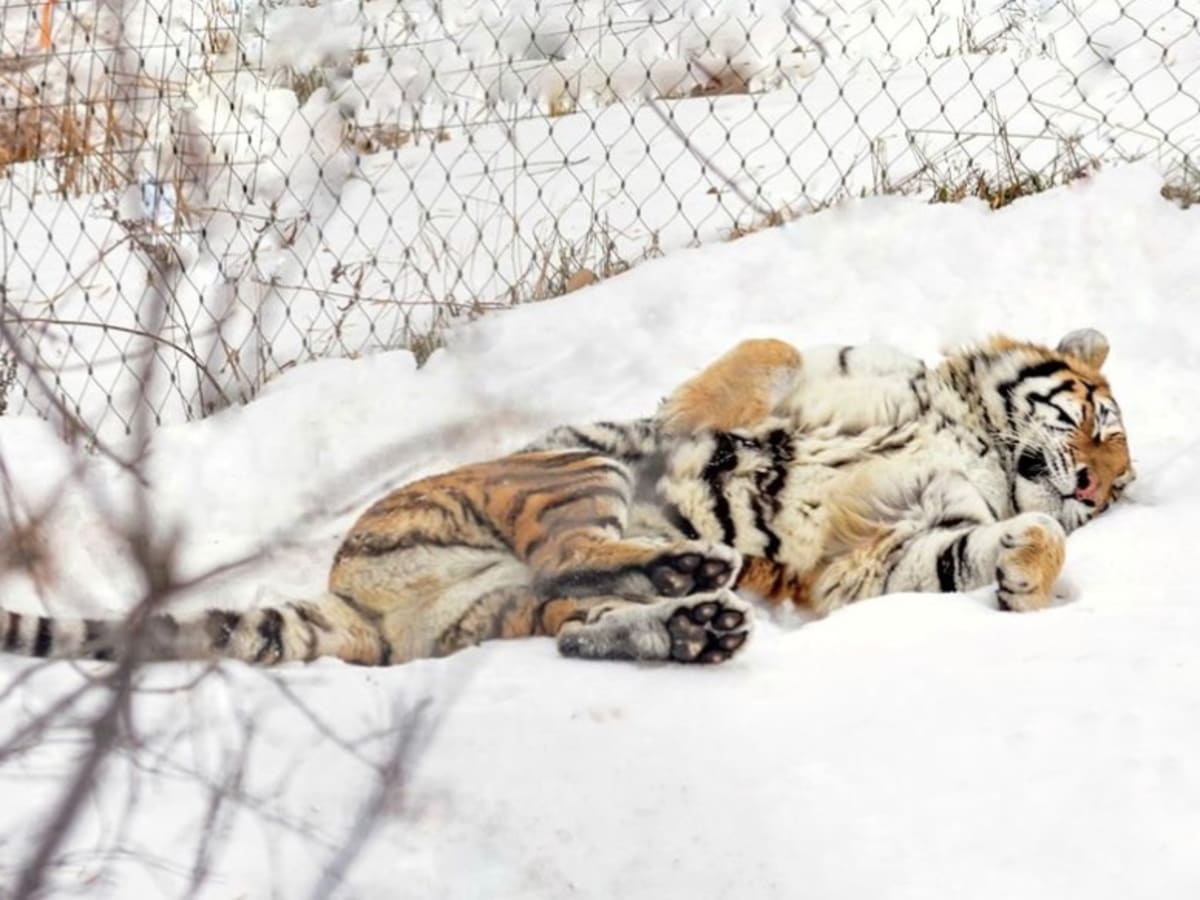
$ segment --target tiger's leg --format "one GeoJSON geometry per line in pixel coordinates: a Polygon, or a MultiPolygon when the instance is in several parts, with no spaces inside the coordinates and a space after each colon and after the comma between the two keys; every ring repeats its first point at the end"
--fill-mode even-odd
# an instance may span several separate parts
{"type": "Polygon", "coordinates": [[[834,561],[821,575],[814,591],[819,609],[830,609],[859,598],[897,591],[954,591],[975,589],[994,581],[998,584],[998,603],[1003,610],[1027,611],[1041,609],[1051,604],[1053,587],[1065,560],[1065,532],[1058,522],[1046,514],[1028,512],[997,522],[978,524],[951,521],[940,527],[912,532],[899,527],[868,548],[834,561]]]}
{"type": "Polygon", "coordinates": [[[773,416],[808,425],[840,424],[861,429],[877,425],[897,425],[918,417],[926,406],[925,367],[923,361],[883,345],[870,345],[820,348],[801,354],[788,343],[772,339],[745,340],[676,390],[661,406],[658,417],[666,434],[685,435],[704,430],[731,431],[756,425],[773,416]]]}
{"type": "Polygon", "coordinates": [[[666,432],[672,434],[690,434],[702,430],[730,431],[754,425],[769,417],[774,409],[796,384],[802,373],[803,359],[798,350],[786,342],[773,339],[754,339],[743,341],[674,391],[661,407],[658,416],[666,432]]]}
{"type": "Polygon", "coordinates": [[[543,597],[586,597],[612,594],[650,595],[674,597],[715,590],[732,584],[741,565],[740,555],[727,545],[678,539],[668,534],[631,538],[625,535],[635,484],[627,467],[612,459],[580,451],[526,454],[507,460],[508,482],[490,490],[482,500],[488,519],[505,525],[514,555],[532,570],[534,590],[543,597]],[[528,465],[536,477],[521,478],[521,467],[528,465]]]}
{"type": "Polygon", "coordinates": [[[748,636],[751,620],[749,607],[727,588],[682,598],[663,598],[633,595],[585,598],[557,597],[544,601],[539,608],[539,625],[548,633],[557,635],[557,645],[562,655],[582,658],[711,663],[723,662],[740,649],[748,636]]]}

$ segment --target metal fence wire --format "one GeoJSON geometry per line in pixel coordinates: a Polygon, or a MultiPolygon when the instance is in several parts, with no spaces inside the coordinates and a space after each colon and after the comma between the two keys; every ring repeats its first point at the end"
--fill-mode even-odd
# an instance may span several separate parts
{"type": "Polygon", "coordinates": [[[407,347],[423,357],[449,322],[581,287],[666,250],[740,235],[852,196],[903,190],[946,201],[977,195],[996,205],[1120,160],[1151,159],[1179,198],[1194,193],[1200,156],[1200,0],[923,0],[706,0],[5,0],[0,31],[0,213],[3,217],[0,406],[112,437],[128,434],[138,413],[157,423],[193,418],[252,396],[269,378],[303,360],[407,347]]]}

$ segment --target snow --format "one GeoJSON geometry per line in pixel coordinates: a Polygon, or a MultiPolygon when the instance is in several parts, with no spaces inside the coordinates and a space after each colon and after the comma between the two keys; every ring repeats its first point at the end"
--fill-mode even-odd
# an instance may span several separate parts
{"type": "MultiPolygon", "coordinates": [[[[737,241],[677,251],[562,299],[491,314],[458,330],[421,370],[407,351],[303,364],[274,379],[252,404],[154,431],[145,460],[156,532],[182,534],[178,565],[187,574],[262,549],[264,556],[181,603],[238,605],[319,591],[339,536],[359,510],[388,487],[460,462],[514,449],[557,422],[645,415],[672,386],[744,336],[773,336],[804,345],[883,341],[933,360],[942,348],[999,331],[1048,342],[1081,325],[1103,329],[1114,346],[1106,369],[1121,405],[1139,478],[1118,506],[1070,537],[1059,605],[1041,614],[1000,614],[986,588],[967,595],[899,595],[867,601],[813,622],[763,609],[744,653],[715,669],[563,660],[548,639],[490,644],[444,659],[373,671],[329,661],[268,671],[237,665],[157,665],[143,672],[129,714],[141,738],[109,760],[52,870],[53,896],[172,896],[185,895],[208,823],[198,896],[721,898],[1192,898],[1200,891],[1200,777],[1192,759],[1200,734],[1200,617],[1188,564],[1200,522],[1200,319],[1195,307],[1200,217],[1160,199],[1160,173],[1147,164],[1114,168],[992,213],[979,201],[939,206],[900,196],[861,199],[737,241]]],[[[116,531],[130,513],[130,481],[101,455],[88,458],[82,484],[60,485],[74,463],[46,422],[0,418],[0,454],[27,510],[63,491],[47,522],[52,553],[44,596],[12,569],[0,581],[6,608],[120,611],[141,587],[116,531]]],[[[103,699],[95,691],[0,767],[0,884],[10,883],[83,747],[82,721],[103,699]]],[[[0,658],[0,743],[103,668],[0,658]]]]}

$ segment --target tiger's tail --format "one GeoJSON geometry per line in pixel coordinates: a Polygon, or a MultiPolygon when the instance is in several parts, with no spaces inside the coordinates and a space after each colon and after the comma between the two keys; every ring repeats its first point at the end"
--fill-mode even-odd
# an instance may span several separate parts
{"type": "Polygon", "coordinates": [[[139,661],[234,659],[261,665],[310,660],[327,655],[349,662],[370,665],[386,665],[392,662],[390,645],[381,632],[378,615],[332,593],[313,601],[300,601],[244,611],[210,609],[191,614],[156,613],[139,622],[117,619],[67,618],[19,613],[0,609],[0,639],[5,652],[41,658],[116,660],[135,652],[139,661]]]}

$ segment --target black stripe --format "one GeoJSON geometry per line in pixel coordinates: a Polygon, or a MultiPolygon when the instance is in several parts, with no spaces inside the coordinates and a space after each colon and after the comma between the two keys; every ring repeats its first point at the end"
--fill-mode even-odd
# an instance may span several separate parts
{"type": "Polygon", "coordinates": [[[967,547],[970,536],[969,530],[961,536],[956,542],[955,546],[956,550],[955,554],[956,578],[961,585],[967,583],[967,573],[968,569],[967,558],[967,547]]]}
{"type": "MultiPolygon", "coordinates": [[[[855,454],[857,455],[846,457],[825,462],[821,462],[820,465],[835,469],[861,461],[864,456],[855,454]]],[[[875,448],[876,452],[879,449],[875,448]]]]}
{"type": "Polygon", "coordinates": [[[844,346],[839,350],[838,357],[838,366],[840,374],[845,375],[849,374],[848,357],[853,348],[852,346],[844,346]]]}
{"type": "Polygon", "coordinates": [[[599,459],[596,453],[590,450],[563,450],[561,451],[541,451],[547,455],[535,460],[518,457],[514,458],[528,465],[535,466],[542,469],[555,469],[564,468],[587,459],[599,459]]]}
{"type": "Polygon", "coordinates": [[[305,614],[301,613],[298,606],[294,603],[289,603],[287,606],[295,612],[300,623],[304,630],[305,646],[306,648],[304,657],[305,661],[311,661],[317,657],[318,636],[314,624],[305,614]]]}
{"type": "Polygon", "coordinates": [[[84,648],[92,658],[101,661],[113,661],[116,657],[116,651],[114,646],[100,644],[109,631],[109,623],[93,619],[84,619],[84,648]]]}
{"type": "Polygon", "coordinates": [[[156,654],[169,658],[176,655],[180,626],[174,616],[169,613],[163,613],[152,618],[148,623],[147,636],[156,654]]]}
{"type": "Polygon", "coordinates": [[[790,465],[794,460],[794,445],[790,434],[782,429],[775,429],[766,437],[766,446],[771,458],[770,477],[764,480],[760,487],[763,492],[774,500],[774,509],[778,509],[776,497],[784,489],[790,469],[790,465]]]}
{"type": "Polygon", "coordinates": [[[754,502],[755,526],[758,531],[765,536],[764,555],[773,562],[777,561],[777,557],[781,546],[781,540],[769,525],[761,502],[754,502]]]}
{"type": "Polygon", "coordinates": [[[458,503],[460,512],[467,518],[479,529],[491,537],[497,546],[507,549],[511,552],[515,552],[512,544],[508,537],[502,533],[490,517],[486,516],[470,498],[463,491],[456,489],[448,489],[446,495],[458,503]]]}
{"type": "Polygon", "coordinates": [[[334,596],[346,605],[362,619],[367,622],[373,625],[377,625],[380,621],[382,617],[380,613],[365,606],[351,596],[341,593],[335,593],[334,596]]]}
{"type": "Polygon", "coordinates": [[[205,629],[214,649],[222,651],[227,648],[234,634],[240,626],[242,617],[239,613],[221,610],[211,610],[206,613],[205,624],[205,629]]]}
{"type": "Polygon", "coordinates": [[[523,514],[526,506],[531,498],[549,492],[554,486],[539,482],[536,486],[525,488],[515,494],[506,515],[506,523],[510,533],[514,533],[516,529],[516,524],[523,514]]]}
{"type": "Polygon", "coordinates": [[[587,478],[612,474],[629,483],[631,479],[626,465],[615,457],[589,451],[570,461],[580,467],[570,471],[561,471],[564,466],[551,464],[552,460],[515,457],[504,463],[495,464],[497,473],[506,483],[519,485],[528,484],[533,488],[542,487],[546,489],[566,483],[574,483],[587,478]]]}
{"type": "Polygon", "coordinates": [[[933,524],[932,530],[952,530],[964,527],[972,527],[984,524],[976,518],[968,516],[953,516],[939,520],[933,524]]]}
{"type": "Polygon", "coordinates": [[[1059,360],[1048,360],[1041,363],[1025,367],[1020,370],[1014,379],[999,385],[998,390],[1004,400],[1008,418],[1011,424],[1013,418],[1014,408],[1013,395],[1017,386],[1024,380],[1051,376],[1065,370],[1070,371],[1069,366],[1059,360]]]}
{"type": "Polygon", "coordinates": [[[378,643],[378,665],[390,665],[393,657],[393,648],[380,629],[380,624],[383,618],[381,613],[367,607],[347,594],[339,593],[334,593],[335,597],[346,605],[365,622],[372,626],[378,643]]]}
{"type": "Polygon", "coordinates": [[[905,448],[911,444],[917,435],[913,429],[905,431],[893,431],[876,441],[869,452],[876,453],[883,453],[889,451],[897,451],[905,448]]]}
{"type": "Polygon", "coordinates": [[[294,611],[299,619],[309,626],[328,632],[332,627],[328,620],[324,617],[316,607],[308,603],[292,602],[287,605],[294,611]]]}
{"type": "Polygon", "coordinates": [[[737,443],[732,435],[723,432],[715,435],[715,447],[701,475],[708,487],[713,505],[713,513],[721,529],[723,543],[734,547],[736,532],[729,501],[725,494],[724,475],[736,468],[738,457],[736,449],[737,443]]]}
{"type": "Polygon", "coordinates": [[[944,592],[955,592],[958,588],[958,567],[962,560],[968,534],[963,534],[947,545],[939,555],[937,561],[937,572],[940,590],[944,592]]]}
{"type": "Polygon", "coordinates": [[[779,496],[786,483],[790,463],[793,458],[793,446],[790,435],[781,428],[768,433],[765,444],[771,458],[771,466],[756,473],[754,502],[755,526],[765,537],[764,554],[770,561],[776,561],[781,547],[781,540],[771,527],[769,520],[779,511],[779,496]]]}
{"type": "Polygon", "coordinates": [[[85,619],[83,623],[84,627],[84,641],[85,645],[91,645],[99,641],[105,631],[103,625],[100,621],[93,619],[85,619]]]}
{"type": "Polygon", "coordinates": [[[642,567],[637,565],[630,565],[605,569],[579,568],[558,574],[536,582],[534,587],[539,595],[550,598],[559,597],[583,597],[617,593],[622,581],[632,575],[638,575],[647,578],[642,567]]]}
{"type": "Polygon", "coordinates": [[[44,658],[49,656],[53,642],[53,619],[42,615],[38,620],[38,625],[34,644],[32,652],[34,656],[44,658]]]}
{"type": "Polygon", "coordinates": [[[7,613],[8,618],[4,646],[5,651],[10,652],[16,651],[18,647],[20,639],[20,630],[22,619],[20,614],[12,612],[7,613]]]}
{"type": "Polygon", "coordinates": [[[582,433],[580,429],[573,427],[568,427],[565,432],[570,436],[570,440],[582,447],[594,451],[607,454],[611,453],[613,448],[606,446],[582,433]]]}
{"type": "Polygon", "coordinates": [[[698,540],[701,535],[694,525],[674,503],[666,503],[663,508],[663,513],[669,524],[676,529],[685,537],[690,540],[698,540]]]}
{"type": "MultiPolygon", "coordinates": [[[[585,495],[588,491],[598,494],[608,493],[628,503],[628,492],[621,492],[609,485],[589,485],[587,480],[589,476],[598,471],[618,475],[627,486],[632,487],[632,482],[624,467],[607,460],[603,460],[603,465],[597,465],[581,471],[571,473],[571,480],[565,483],[561,480],[547,481],[539,478],[540,483],[517,492],[507,513],[506,518],[510,530],[515,530],[517,523],[524,513],[531,500],[536,497],[559,493],[581,484],[577,491],[563,494],[562,498],[550,502],[550,508],[561,503],[565,504],[572,502],[572,497],[585,495]]],[[[541,473],[532,473],[536,476],[541,473]]]]}
{"type": "MultiPolygon", "coordinates": [[[[910,378],[907,385],[918,403],[919,412],[922,417],[928,413],[929,405],[925,384],[926,377],[924,371],[910,378]]],[[[972,368],[974,365],[973,358],[971,362],[972,368]]]]}
{"type": "Polygon", "coordinates": [[[518,554],[521,559],[528,560],[553,538],[561,537],[565,532],[580,529],[600,529],[617,531],[618,536],[624,533],[624,523],[616,517],[612,516],[570,519],[557,522],[552,530],[544,532],[531,540],[518,554]]]}
{"type": "Polygon", "coordinates": [[[1074,379],[1067,379],[1049,390],[1044,394],[1039,394],[1033,391],[1028,395],[1030,399],[1048,403],[1055,397],[1062,393],[1072,391],[1077,383],[1074,379]]]}
{"type": "Polygon", "coordinates": [[[420,547],[453,548],[466,548],[484,551],[497,549],[496,545],[470,542],[458,537],[451,537],[415,530],[411,530],[399,536],[382,535],[374,532],[362,532],[350,535],[339,548],[335,556],[335,564],[346,557],[375,557],[420,547]]]}
{"type": "Polygon", "coordinates": [[[1037,364],[1023,368],[1018,372],[1017,381],[1020,381],[1033,378],[1046,377],[1056,374],[1063,371],[1069,371],[1069,366],[1065,363],[1059,360],[1048,360],[1037,364]]]}
{"type": "Polygon", "coordinates": [[[565,494],[543,505],[539,511],[537,516],[539,523],[546,514],[581,501],[603,497],[607,497],[619,501],[623,508],[628,502],[628,495],[625,491],[605,485],[590,487],[585,487],[571,493],[565,494]]]}
{"type": "Polygon", "coordinates": [[[268,609],[263,611],[262,616],[258,629],[258,633],[262,639],[262,643],[255,657],[255,662],[262,662],[273,654],[275,662],[282,661],[284,654],[282,631],[285,622],[282,615],[277,609],[268,609]]]}
{"type": "Polygon", "coordinates": [[[955,592],[953,545],[948,545],[939,555],[937,559],[937,572],[939,588],[942,592],[955,592]]]}

